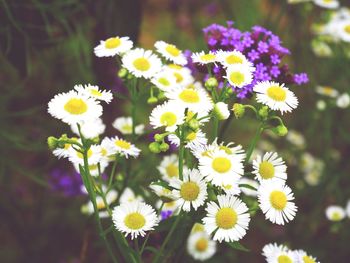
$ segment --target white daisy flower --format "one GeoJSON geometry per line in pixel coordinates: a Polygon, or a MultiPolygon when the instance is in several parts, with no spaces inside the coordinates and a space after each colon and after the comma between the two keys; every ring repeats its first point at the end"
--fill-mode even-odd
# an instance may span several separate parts
{"type": "Polygon", "coordinates": [[[282,115],[285,112],[290,112],[298,106],[298,100],[294,93],[284,86],[284,84],[279,84],[275,82],[271,81],[264,81],[258,83],[254,86],[253,90],[257,93],[256,98],[259,103],[266,105],[273,110],[280,110],[282,115]]]}
{"type": "Polygon", "coordinates": [[[253,64],[240,52],[236,50],[232,51],[225,51],[221,50],[217,52],[218,61],[225,67],[227,68],[234,65],[238,65],[242,66],[243,65],[253,67],[253,64]]]}
{"type": "Polygon", "coordinates": [[[100,44],[94,48],[94,52],[97,57],[111,57],[117,55],[121,55],[126,52],[130,50],[133,46],[133,42],[128,38],[130,37],[119,37],[115,36],[117,37],[112,37],[105,40],[100,41],[100,44]]]}
{"type": "MultiPolygon", "coordinates": [[[[97,118],[97,119],[84,122],[80,124],[80,128],[81,132],[84,137],[84,138],[91,139],[95,138],[99,136],[105,132],[106,127],[101,118],[97,118]]],[[[76,124],[72,124],[71,127],[72,132],[80,136],[80,134],[78,128],[76,124]]]]}
{"type": "Polygon", "coordinates": [[[199,207],[203,205],[206,199],[207,195],[207,190],[206,183],[201,175],[198,170],[194,169],[192,170],[184,169],[183,180],[175,179],[170,182],[171,187],[176,188],[172,192],[182,210],[189,212],[192,206],[195,211],[199,207]]]}
{"type": "Polygon", "coordinates": [[[259,205],[261,209],[265,215],[266,219],[268,219],[273,223],[280,225],[284,225],[284,223],[293,220],[296,214],[297,208],[294,202],[291,201],[295,199],[294,198],[292,191],[283,181],[274,179],[268,180],[263,180],[258,190],[258,197],[259,205]]]}
{"type": "Polygon", "coordinates": [[[349,107],[350,103],[350,97],[348,93],[344,93],[342,94],[337,98],[336,103],[337,107],[344,109],[348,107],[349,107]]]}
{"type": "MultiPolygon", "coordinates": [[[[125,135],[132,134],[132,118],[130,117],[118,117],[113,121],[112,126],[120,132],[125,135]]],[[[139,135],[144,133],[145,132],[144,130],[145,126],[144,124],[140,124],[135,126],[135,134],[139,135]]]]}
{"type": "Polygon", "coordinates": [[[210,238],[206,233],[200,232],[199,233],[195,233],[190,235],[187,241],[187,250],[188,252],[195,260],[204,261],[212,257],[216,252],[216,242],[210,239],[210,238]]]}
{"type": "Polygon", "coordinates": [[[269,257],[267,257],[267,262],[270,263],[279,263],[283,262],[290,263],[299,263],[298,260],[297,255],[294,251],[288,250],[284,250],[280,251],[277,251],[269,257]]]}
{"type": "Polygon", "coordinates": [[[122,59],[122,63],[125,68],[132,74],[138,78],[143,77],[149,79],[153,77],[161,70],[162,66],[161,60],[159,59],[157,55],[153,54],[151,50],[145,50],[141,48],[137,48],[126,53],[122,59]]]}
{"type": "MultiPolygon", "coordinates": [[[[251,186],[256,189],[260,188],[259,187],[259,183],[256,181],[248,178],[242,177],[241,178],[239,184],[242,185],[247,185],[251,186]]],[[[242,186],[240,186],[241,191],[246,195],[249,196],[256,197],[257,195],[257,190],[255,190],[242,186]]]]}
{"type": "Polygon", "coordinates": [[[278,180],[282,180],[284,182],[287,178],[287,172],[286,174],[287,167],[281,157],[278,157],[278,154],[274,152],[266,152],[262,158],[259,154],[256,160],[253,161],[253,169],[254,169],[252,173],[256,175],[255,179],[259,180],[261,183],[261,181],[270,179],[275,178],[278,180]]]}
{"type": "Polygon", "coordinates": [[[165,96],[175,103],[176,103],[177,107],[183,109],[187,108],[191,111],[197,113],[202,112],[208,113],[213,108],[213,104],[212,100],[208,94],[204,89],[191,88],[187,88],[183,87],[184,88],[174,89],[169,91],[165,93],[165,96]]]}
{"type": "Polygon", "coordinates": [[[177,128],[177,126],[182,124],[184,121],[184,108],[181,107],[173,102],[166,102],[161,105],[159,105],[152,110],[150,117],[150,124],[155,128],[159,128],[164,126],[166,131],[170,132],[174,132],[177,128]]]}
{"type": "Polygon", "coordinates": [[[226,184],[227,185],[222,185],[220,186],[224,191],[227,195],[239,195],[241,192],[241,190],[239,186],[240,179],[236,179],[238,180],[234,183],[226,184]]]}
{"type": "Polygon", "coordinates": [[[119,200],[121,204],[122,203],[129,203],[137,201],[140,202],[144,201],[142,197],[140,196],[135,195],[134,191],[131,188],[127,187],[126,187],[121,195],[119,200]]]}
{"type": "Polygon", "coordinates": [[[226,78],[229,83],[233,86],[238,88],[242,88],[244,86],[252,83],[253,79],[253,74],[255,70],[255,68],[250,66],[244,65],[234,64],[227,68],[226,75],[224,78],[226,78]]]}
{"type": "Polygon", "coordinates": [[[269,244],[268,244],[263,247],[262,254],[266,259],[266,260],[271,259],[274,255],[279,254],[285,252],[287,252],[289,250],[288,247],[287,247],[283,245],[278,245],[275,243],[271,243],[269,244]]]}
{"type": "Polygon", "coordinates": [[[339,7],[339,3],[338,0],[313,0],[315,4],[321,7],[329,9],[335,9],[339,7]]]}
{"type": "Polygon", "coordinates": [[[217,62],[218,60],[218,58],[216,54],[210,51],[209,53],[205,53],[204,51],[200,51],[202,52],[193,53],[191,57],[194,63],[198,63],[203,65],[217,62]]]}
{"type": "Polygon", "coordinates": [[[232,184],[236,183],[239,178],[243,175],[244,171],[244,167],[241,158],[237,156],[228,154],[223,150],[218,149],[214,149],[214,150],[199,158],[199,169],[201,173],[206,179],[208,181],[217,186],[232,184]]]}
{"type": "Polygon", "coordinates": [[[335,89],[329,86],[316,86],[316,90],[315,88],[316,93],[320,94],[321,95],[327,96],[332,98],[336,98],[339,94],[339,92],[335,89]]]}
{"type": "Polygon", "coordinates": [[[194,77],[193,77],[190,69],[189,68],[173,64],[170,64],[163,67],[163,71],[167,74],[170,74],[175,77],[176,81],[176,84],[184,87],[194,82],[194,77]]]}
{"type": "MultiPolygon", "coordinates": [[[[97,165],[101,160],[102,155],[101,152],[101,146],[97,145],[91,145],[87,153],[88,160],[88,164],[91,165],[97,165]]],[[[68,157],[70,162],[74,163],[72,164],[84,165],[84,158],[83,154],[75,150],[71,147],[70,147],[69,151],[69,155],[68,157]]]]}
{"type": "Polygon", "coordinates": [[[325,213],[328,220],[333,221],[340,221],[344,219],[346,215],[345,210],[340,206],[335,205],[331,205],[326,208],[325,213]]]}
{"type": "Polygon", "coordinates": [[[192,228],[191,230],[191,234],[197,233],[199,232],[206,233],[204,225],[200,223],[195,223],[192,228]]]}
{"type": "Polygon", "coordinates": [[[338,22],[337,29],[337,34],[341,40],[346,42],[350,42],[350,17],[346,19],[348,20],[343,21],[339,23],[338,22]]]}
{"type": "Polygon", "coordinates": [[[97,119],[102,115],[102,107],[96,100],[85,95],[79,94],[76,91],[72,90],[70,92],[66,93],[57,94],[48,104],[48,112],[54,117],[61,120],[66,123],[71,124],[75,124],[97,119]]]}
{"type": "Polygon", "coordinates": [[[162,197],[163,197],[170,200],[174,200],[176,199],[173,194],[172,190],[169,189],[159,185],[152,183],[149,187],[157,196],[162,197]]]}
{"type": "Polygon", "coordinates": [[[307,254],[308,253],[303,250],[295,250],[294,252],[296,256],[297,259],[297,263],[319,263],[316,258],[312,256],[307,254]]]}
{"type": "Polygon", "coordinates": [[[116,136],[110,140],[113,142],[111,152],[112,150],[113,154],[119,153],[123,155],[127,158],[130,156],[134,157],[134,158],[138,157],[141,151],[141,150],[134,145],[127,141],[117,136],[116,136]]]}
{"type": "MultiPolygon", "coordinates": [[[[99,212],[99,216],[102,218],[104,218],[108,217],[108,212],[107,214],[105,203],[102,197],[98,195],[97,197],[96,195],[96,202],[97,208],[99,212]]],[[[107,205],[111,205],[114,201],[116,201],[118,194],[116,190],[112,189],[106,193],[106,201],[107,205]]],[[[85,214],[89,214],[89,215],[94,213],[94,207],[92,201],[89,201],[89,202],[85,204],[81,207],[81,211],[85,214]]],[[[87,193],[86,189],[84,187],[82,190],[87,193]]],[[[104,192],[105,191],[105,187],[103,187],[104,192]]]]}
{"type": "Polygon", "coordinates": [[[172,154],[168,156],[164,156],[160,164],[157,168],[161,174],[162,175],[162,179],[169,182],[175,178],[178,178],[179,174],[178,162],[178,158],[176,154],[172,154]]]}
{"type": "Polygon", "coordinates": [[[85,95],[95,99],[103,101],[107,103],[110,103],[113,98],[113,95],[111,91],[104,90],[100,90],[98,86],[90,85],[92,84],[88,84],[86,85],[75,85],[74,88],[79,94],[85,95]]]}
{"type": "Polygon", "coordinates": [[[159,53],[168,60],[172,61],[174,63],[179,65],[183,65],[187,64],[187,60],[182,51],[178,49],[175,45],[166,43],[167,42],[161,41],[157,41],[154,45],[158,52],[159,53]]]}
{"type": "MultiPolygon", "coordinates": [[[[185,148],[194,149],[195,149],[200,146],[203,145],[203,146],[207,144],[207,141],[206,134],[204,133],[200,130],[197,131],[188,133],[185,137],[185,143],[186,141],[185,148]]],[[[168,138],[170,142],[178,147],[180,144],[180,140],[175,134],[171,134],[166,138],[168,138]]]]}
{"type": "Polygon", "coordinates": [[[137,238],[139,236],[145,236],[146,232],[154,229],[154,227],[158,225],[159,220],[155,211],[151,206],[143,202],[136,201],[131,203],[123,203],[113,209],[112,219],[117,230],[121,232],[125,233],[126,236],[131,235],[131,239],[137,238]]]}
{"type": "Polygon", "coordinates": [[[218,119],[220,120],[224,120],[228,119],[230,115],[230,110],[229,112],[228,105],[226,103],[222,102],[217,102],[214,107],[214,112],[218,119]]]}
{"type": "MultiPolygon", "coordinates": [[[[64,146],[64,148],[55,148],[57,149],[53,150],[53,154],[60,159],[61,158],[65,158],[69,157],[70,153],[70,152],[73,148],[72,149],[72,144],[66,143],[64,146]]],[[[81,143],[80,139],[79,139],[75,137],[70,138],[70,139],[75,141],[79,143],[81,143]]]]}
{"type": "Polygon", "coordinates": [[[202,219],[205,227],[206,232],[210,235],[214,232],[213,240],[217,240],[221,243],[223,240],[227,242],[236,241],[240,240],[246,233],[250,220],[250,216],[248,212],[248,207],[241,200],[234,196],[224,195],[217,195],[218,204],[212,201],[208,203],[206,209],[207,213],[206,217],[202,219]]]}
{"type": "Polygon", "coordinates": [[[151,79],[151,83],[155,85],[158,88],[163,91],[167,91],[171,89],[176,88],[180,85],[178,84],[177,83],[177,79],[172,71],[168,70],[164,70],[153,76],[155,77],[151,79]]]}
{"type": "Polygon", "coordinates": [[[116,153],[114,149],[114,143],[111,138],[105,137],[101,142],[100,144],[101,148],[101,153],[102,157],[101,158],[101,162],[105,162],[107,163],[115,160],[115,155],[116,153]]]}

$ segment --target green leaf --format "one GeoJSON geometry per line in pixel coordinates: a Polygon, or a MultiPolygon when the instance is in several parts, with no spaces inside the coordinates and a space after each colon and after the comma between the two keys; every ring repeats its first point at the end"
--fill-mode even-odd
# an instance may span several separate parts
{"type": "Polygon", "coordinates": [[[235,241],[233,242],[229,242],[227,243],[231,248],[242,251],[247,252],[249,252],[249,249],[248,249],[238,242],[239,241],[235,241]]]}
{"type": "Polygon", "coordinates": [[[256,191],[258,190],[254,187],[248,184],[239,184],[239,187],[247,188],[252,190],[256,191]]]}

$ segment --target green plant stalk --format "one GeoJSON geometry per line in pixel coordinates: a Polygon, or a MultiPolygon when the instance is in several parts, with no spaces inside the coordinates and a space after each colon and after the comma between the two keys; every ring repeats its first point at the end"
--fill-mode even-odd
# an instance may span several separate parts
{"type": "Polygon", "coordinates": [[[259,126],[254,137],[249,146],[246,157],[246,162],[248,163],[258,141],[259,140],[262,133],[264,129],[264,122],[262,122],[259,126]]]}
{"type": "Polygon", "coordinates": [[[182,136],[180,138],[179,155],[179,178],[182,182],[183,178],[183,167],[184,157],[184,153],[185,147],[184,149],[184,144],[182,136]]]}
{"type": "Polygon", "coordinates": [[[158,251],[153,261],[151,262],[155,263],[158,263],[165,247],[170,239],[178,224],[180,220],[182,213],[182,211],[180,211],[180,212],[171,228],[166,237],[161,247],[158,251]]]}
{"type": "Polygon", "coordinates": [[[213,126],[212,137],[212,141],[213,141],[217,138],[218,134],[219,122],[218,118],[214,116],[213,121],[213,126]]]}

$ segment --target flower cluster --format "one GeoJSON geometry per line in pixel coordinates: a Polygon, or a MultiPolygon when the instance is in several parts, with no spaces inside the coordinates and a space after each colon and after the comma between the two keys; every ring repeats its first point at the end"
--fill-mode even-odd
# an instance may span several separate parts
{"type": "MultiPolygon", "coordinates": [[[[213,24],[203,29],[208,46],[211,52],[215,53],[223,50],[227,52],[235,50],[240,52],[245,55],[246,59],[255,67],[252,77],[253,81],[250,84],[242,83],[241,89],[237,90],[235,85],[232,85],[239,98],[245,98],[251,96],[253,86],[260,81],[272,81],[281,82],[287,84],[295,84],[300,85],[308,82],[308,78],[305,73],[295,74],[294,75],[289,72],[289,68],[287,64],[281,64],[284,56],[290,54],[289,50],[281,45],[281,40],[270,31],[260,26],[254,26],[250,32],[243,32],[238,29],[234,28],[232,22],[228,22],[226,27],[221,25],[213,24]]],[[[216,76],[220,76],[223,66],[217,65],[212,68],[216,76]]]]}
{"type": "Polygon", "coordinates": [[[267,263],[283,262],[298,263],[319,263],[316,258],[310,255],[306,252],[303,250],[291,250],[287,247],[283,245],[279,245],[275,243],[271,244],[268,244],[264,246],[262,254],[265,258],[267,263]]]}

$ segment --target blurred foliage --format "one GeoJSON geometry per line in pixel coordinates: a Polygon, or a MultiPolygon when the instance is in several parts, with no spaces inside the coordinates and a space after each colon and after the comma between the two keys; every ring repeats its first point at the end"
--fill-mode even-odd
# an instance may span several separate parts
{"type": "MultiPolygon", "coordinates": [[[[233,20],[238,28],[248,31],[255,23],[266,27],[279,35],[292,54],[287,61],[295,71],[306,71],[311,83],[296,90],[301,105],[287,122],[287,126],[301,132],[306,138],[306,150],[325,162],[325,169],[319,185],[309,186],[304,183],[298,164],[289,168],[289,185],[296,185],[295,195],[299,211],[295,220],[286,227],[275,226],[264,221],[263,216],[259,212],[242,244],[251,252],[234,251],[222,243],[223,252],[207,262],[264,262],[260,255],[263,245],[270,242],[287,243],[293,248],[303,248],[323,262],[348,262],[349,219],[334,225],[325,219],[324,210],[328,204],[345,205],[350,196],[349,162],[350,150],[350,134],[349,109],[339,109],[328,103],[325,111],[317,111],[315,105],[319,97],[314,90],[315,85],[330,85],[341,92],[349,92],[350,78],[349,74],[350,60],[345,57],[340,46],[335,47],[335,55],[330,58],[319,58],[312,53],[310,28],[312,21],[319,20],[322,11],[307,4],[289,5],[283,0],[251,0],[247,1],[231,0],[204,1],[198,0],[98,1],[58,0],[0,0],[0,86],[2,92],[0,98],[0,177],[1,181],[0,212],[1,223],[0,232],[4,238],[0,243],[0,257],[2,262],[107,262],[107,258],[96,233],[94,222],[80,213],[81,198],[67,198],[51,191],[48,183],[49,173],[57,164],[46,148],[45,139],[50,135],[60,135],[67,127],[47,116],[47,103],[54,94],[69,90],[76,83],[96,83],[108,89],[118,90],[122,88],[116,77],[117,66],[113,61],[106,59],[95,60],[92,50],[98,41],[112,35],[128,35],[135,41],[139,38],[140,45],[149,48],[159,39],[174,43],[181,48],[199,51],[206,48],[201,28],[213,23],[224,24],[228,20],[233,20]],[[334,158],[334,151],[340,158],[334,158]]],[[[238,128],[234,120],[226,135],[227,139],[247,145],[257,125],[254,121],[247,119],[245,125],[238,128]]],[[[177,248],[172,262],[192,262],[185,250],[183,241],[191,226],[183,225],[174,238],[173,246],[177,248]]],[[[286,155],[299,156],[301,152],[291,148],[284,139],[277,140],[264,136],[279,151],[287,149],[286,155]]],[[[106,112],[106,124],[126,110],[119,105],[111,105],[106,112]]],[[[138,164],[145,171],[155,172],[154,162],[138,164]]],[[[162,239],[161,234],[150,241],[154,244],[160,243],[162,239]]],[[[146,118],[147,110],[138,116],[139,121],[146,118]]],[[[341,1],[345,6],[348,1],[341,1]]],[[[64,162],[58,164],[65,167],[64,162]]],[[[134,187],[138,187],[136,179],[134,187]]]]}

